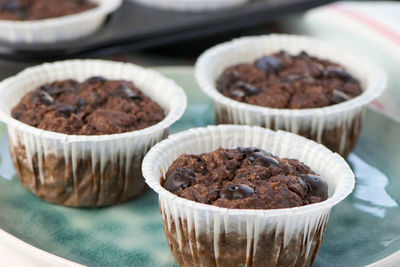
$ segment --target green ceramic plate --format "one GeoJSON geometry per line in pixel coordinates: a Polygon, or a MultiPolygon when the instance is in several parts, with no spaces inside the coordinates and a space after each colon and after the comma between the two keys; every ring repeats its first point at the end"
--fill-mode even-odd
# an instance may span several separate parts
{"type": "MultiPolygon", "coordinates": [[[[142,196],[122,205],[99,209],[81,209],[61,207],[45,203],[24,190],[15,176],[8,152],[6,129],[3,125],[0,129],[0,229],[5,232],[19,239],[15,244],[31,248],[31,253],[38,253],[42,250],[77,263],[92,266],[175,266],[164,236],[156,195],[149,190],[142,196]],[[27,243],[41,250],[33,249],[27,243]]],[[[400,143],[398,139],[400,135],[400,124],[372,110],[368,110],[361,138],[355,152],[349,157],[349,161],[357,177],[357,185],[352,195],[333,209],[328,224],[324,241],[314,266],[361,266],[378,261],[400,250],[400,209],[397,201],[400,197],[400,143]]],[[[189,102],[188,109],[183,118],[172,127],[172,133],[189,128],[213,124],[212,102],[201,93],[194,80],[192,68],[164,68],[159,70],[164,74],[176,80],[186,90],[189,102]]]]}

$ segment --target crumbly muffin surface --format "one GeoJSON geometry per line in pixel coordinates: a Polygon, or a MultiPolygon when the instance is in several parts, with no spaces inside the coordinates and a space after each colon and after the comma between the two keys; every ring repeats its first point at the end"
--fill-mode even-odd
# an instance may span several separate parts
{"type": "Polygon", "coordinates": [[[288,109],[293,109],[316,108],[337,104],[348,100],[361,94],[362,90],[359,81],[346,71],[342,66],[330,61],[313,57],[304,52],[294,56],[282,51],[272,55],[262,57],[250,64],[239,64],[226,68],[216,82],[217,89],[226,96],[238,101],[244,102],[250,104],[273,108],[288,109]]]}
{"type": "Polygon", "coordinates": [[[17,105],[12,110],[12,117],[24,123],[41,129],[73,135],[99,135],[120,133],[143,129],[153,125],[164,119],[164,113],[161,107],[138,89],[133,83],[122,80],[108,80],[102,77],[92,77],[81,83],[74,80],[70,80],[58,81],[42,85],[25,95],[17,105]]]}
{"type": "Polygon", "coordinates": [[[169,191],[180,197],[206,204],[235,209],[275,209],[296,207],[320,202],[328,198],[326,183],[307,166],[295,159],[280,158],[260,149],[250,147],[233,149],[220,148],[213,152],[196,155],[183,154],[172,163],[166,174],[166,180],[162,179],[163,186],[169,191]]]}

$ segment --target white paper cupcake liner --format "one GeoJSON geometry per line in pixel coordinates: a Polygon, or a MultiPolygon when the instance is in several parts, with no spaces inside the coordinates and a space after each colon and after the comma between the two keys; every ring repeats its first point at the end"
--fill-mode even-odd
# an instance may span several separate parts
{"type": "Polygon", "coordinates": [[[151,146],[167,136],[169,126],[182,116],[186,107],[186,97],[182,89],[174,82],[153,71],[132,64],[98,60],[71,60],[42,65],[35,67],[29,68],[15,76],[7,79],[0,83],[0,119],[7,124],[12,158],[23,185],[29,190],[47,201],[59,204],[74,206],[102,206],[122,202],[144,191],[145,184],[141,174],[141,163],[144,156],[151,146]],[[11,110],[26,93],[43,84],[57,80],[74,79],[81,81],[93,76],[102,76],[108,79],[117,79],[131,81],[143,92],[162,107],[165,113],[165,119],[150,127],[140,130],[118,134],[91,136],[75,136],[43,130],[30,126],[12,118],[10,114],[11,110]]]}
{"type": "Polygon", "coordinates": [[[174,257],[180,266],[308,266],[312,264],[322,240],[323,233],[331,208],[352,192],[355,182],[353,173],[345,161],[337,154],[333,153],[323,146],[299,136],[281,131],[276,132],[256,126],[221,125],[188,130],[171,136],[153,147],[143,161],[142,169],[146,182],[159,196],[160,209],[163,217],[166,236],[174,257]],[[178,197],[165,189],[160,184],[172,162],[182,154],[198,154],[211,152],[220,147],[227,148],[246,147],[249,146],[258,147],[281,157],[295,158],[306,164],[327,182],[329,198],[325,201],[305,206],[285,209],[255,210],[228,209],[199,203],[178,197]]]}
{"type": "Polygon", "coordinates": [[[107,16],[118,8],[121,4],[123,0],[91,0],[99,5],[98,7],[80,13],[54,18],[39,20],[22,21],[0,20],[0,40],[5,42],[12,43],[37,44],[44,43],[53,43],[80,38],[89,35],[99,29],[104,22],[107,16]]]}
{"type": "Polygon", "coordinates": [[[362,115],[366,105],[378,97],[386,87],[387,79],[382,69],[364,59],[358,58],[338,48],[333,47],[318,40],[312,38],[300,36],[274,34],[263,36],[242,38],[218,45],[204,52],[197,61],[195,69],[195,75],[200,88],[213,99],[218,123],[225,123],[255,125],[275,129],[280,129],[304,135],[328,146],[345,156],[354,145],[360,129],[362,115]],[[321,108],[307,109],[278,109],[252,105],[236,101],[221,94],[216,88],[216,81],[225,68],[240,63],[250,63],[263,56],[271,54],[283,50],[291,54],[297,54],[303,51],[318,58],[327,59],[340,64],[350,73],[360,81],[364,92],[359,96],[339,104],[321,108]],[[333,139],[335,135],[337,140],[331,143],[324,140],[330,138],[323,136],[327,134],[333,139]]]}
{"type": "Polygon", "coordinates": [[[163,1],[157,0],[129,0],[143,5],[155,8],[168,10],[179,11],[184,11],[197,12],[215,10],[223,9],[238,6],[245,3],[250,0],[161,0],[163,1]]]}

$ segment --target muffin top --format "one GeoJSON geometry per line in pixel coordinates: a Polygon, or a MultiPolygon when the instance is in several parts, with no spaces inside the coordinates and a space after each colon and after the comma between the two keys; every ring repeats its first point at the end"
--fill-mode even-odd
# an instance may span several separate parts
{"type": "Polygon", "coordinates": [[[82,12],[97,7],[97,4],[88,0],[0,0],[0,20],[15,20],[19,21],[24,20],[39,20],[44,19],[64,16],[82,12]]]}
{"type": "Polygon", "coordinates": [[[41,129],[73,135],[98,135],[122,133],[146,128],[155,124],[164,119],[164,113],[161,107],[144,94],[131,82],[122,80],[107,80],[101,77],[92,77],[81,83],[74,80],[57,81],[45,84],[26,94],[12,110],[11,114],[13,118],[27,124],[41,129]]]}
{"type": "Polygon", "coordinates": [[[195,155],[182,154],[170,166],[162,183],[165,189],[180,197],[201,203],[227,208],[238,209],[275,209],[296,207],[320,202],[328,199],[327,184],[307,166],[295,159],[280,158],[260,149],[252,147],[240,147],[236,149],[228,149],[220,148],[210,153],[195,155]]]}
{"type": "Polygon", "coordinates": [[[360,82],[351,75],[340,65],[330,61],[313,57],[304,52],[294,56],[284,51],[279,52],[268,56],[264,56],[256,60],[251,64],[243,63],[226,68],[217,80],[217,89],[224,95],[235,100],[250,104],[273,108],[288,109],[294,109],[317,108],[337,104],[358,96],[362,93],[360,82]]]}

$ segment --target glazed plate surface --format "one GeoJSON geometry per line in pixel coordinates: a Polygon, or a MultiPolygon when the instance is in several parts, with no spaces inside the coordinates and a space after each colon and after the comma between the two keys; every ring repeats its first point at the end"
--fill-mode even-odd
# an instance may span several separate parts
{"type": "MultiPolygon", "coordinates": [[[[46,203],[24,190],[15,175],[8,151],[8,140],[5,125],[0,125],[0,229],[18,239],[14,245],[22,252],[28,248],[27,243],[39,249],[77,263],[90,266],[176,266],[165,239],[156,194],[149,190],[143,195],[127,203],[118,206],[98,209],[81,209],[61,207],[46,203]]],[[[314,266],[347,266],[354,267],[368,265],[380,260],[400,250],[400,208],[398,202],[400,198],[400,143],[397,139],[400,135],[400,123],[370,109],[366,113],[363,131],[357,147],[348,160],[356,175],[357,183],[354,192],[344,201],[333,209],[326,229],[324,241],[314,266]]],[[[188,108],[183,118],[172,127],[172,133],[186,129],[214,123],[213,118],[212,103],[199,89],[195,83],[192,68],[179,67],[158,69],[165,75],[175,80],[185,89],[188,96],[188,108]]]]}

